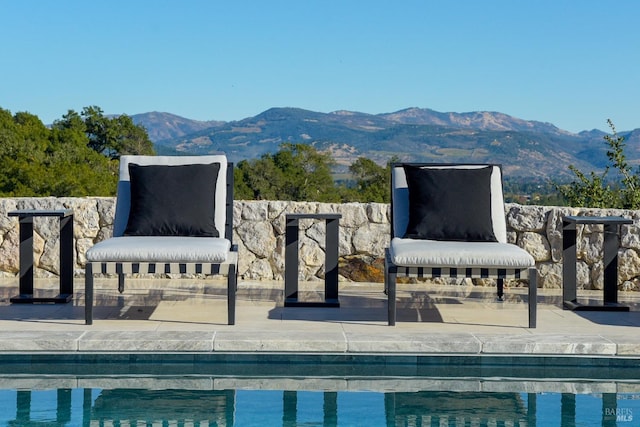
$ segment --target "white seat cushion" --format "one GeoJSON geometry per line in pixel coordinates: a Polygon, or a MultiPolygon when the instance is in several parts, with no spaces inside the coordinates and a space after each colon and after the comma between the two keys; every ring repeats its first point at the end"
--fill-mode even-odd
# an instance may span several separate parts
{"type": "Polygon", "coordinates": [[[111,238],[98,243],[89,249],[86,253],[87,260],[93,262],[161,262],[184,263],[221,263],[226,261],[231,245],[229,240],[223,238],[203,237],[148,236],[124,236],[111,238]]]}
{"type": "Polygon", "coordinates": [[[390,254],[392,262],[397,266],[418,267],[497,268],[528,268],[535,266],[535,260],[528,252],[513,244],[494,242],[470,242],[426,240],[393,238],[390,247],[390,254]]]}

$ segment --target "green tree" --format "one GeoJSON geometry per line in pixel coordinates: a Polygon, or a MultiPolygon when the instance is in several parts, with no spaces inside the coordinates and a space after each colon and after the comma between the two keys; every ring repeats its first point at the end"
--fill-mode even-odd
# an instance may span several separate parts
{"type": "Polygon", "coordinates": [[[48,130],[37,117],[28,113],[17,113],[14,117],[8,110],[0,110],[0,161],[2,165],[2,176],[0,176],[0,192],[4,195],[15,196],[19,195],[26,196],[37,195],[48,179],[48,171],[41,167],[49,147],[49,142],[47,138],[48,130]]]}
{"type": "Polygon", "coordinates": [[[571,206],[605,208],[640,209],[640,170],[633,171],[627,162],[624,150],[625,146],[624,137],[618,135],[613,123],[609,118],[607,122],[612,132],[611,136],[605,134],[604,139],[608,147],[607,156],[609,163],[601,174],[594,172],[584,173],[571,164],[569,168],[577,178],[569,184],[556,186],[558,190],[571,206]],[[612,168],[616,176],[610,180],[607,176],[612,168]]]}
{"type": "Polygon", "coordinates": [[[362,157],[358,158],[349,168],[349,170],[353,176],[355,182],[354,186],[346,191],[346,196],[350,201],[369,202],[389,203],[390,199],[390,181],[391,165],[399,160],[395,155],[387,162],[386,167],[382,167],[370,159],[362,157]]]}
{"type": "Polygon", "coordinates": [[[234,171],[235,182],[234,197],[239,199],[254,200],[278,200],[279,194],[283,194],[282,188],[284,179],[282,171],[276,167],[271,154],[265,154],[260,159],[246,160],[239,162],[234,171]]]}
{"type": "Polygon", "coordinates": [[[328,153],[321,153],[312,146],[304,144],[283,143],[278,152],[271,154],[265,154],[258,159],[239,162],[237,166],[235,192],[237,198],[273,200],[340,202],[340,196],[334,184],[331,172],[333,161],[328,153]]]}
{"type": "Polygon", "coordinates": [[[638,174],[640,169],[638,169],[634,172],[627,162],[624,150],[625,146],[624,137],[618,135],[615,126],[609,118],[607,122],[612,132],[612,135],[605,135],[604,138],[609,148],[607,152],[607,156],[614,169],[618,172],[620,178],[620,182],[617,188],[616,194],[618,198],[617,202],[620,207],[628,209],[638,209],[640,206],[640,178],[638,174]]]}
{"type": "Polygon", "coordinates": [[[283,184],[282,192],[288,199],[301,201],[308,200],[313,200],[321,202],[340,202],[339,196],[335,190],[331,169],[334,163],[329,153],[322,153],[316,150],[313,146],[305,144],[298,144],[286,143],[281,146],[281,150],[273,155],[274,164],[283,174],[282,178],[283,184]]]}
{"type": "Polygon", "coordinates": [[[118,157],[122,154],[153,154],[153,148],[144,128],[135,125],[127,115],[110,119],[104,116],[98,107],[86,107],[80,115],[71,110],[48,129],[37,116],[22,111],[13,115],[8,111],[0,108],[0,184],[0,196],[111,196],[115,194],[118,175],[118,157]]]}
{"type": "Polygon", "coordinates": [[[391,165],[399,159],[394,155],[383,168],[373,161],[363,157],[357,159],[349,168],[352,178],[345,183],[335,183],[332,170],[335,164],[329,153],[319,152],[315,147],[305,144],[286,143],[281,145],[280,150],[272,154],[266,154],[257,159],[240,161],[234,169],[235,186],[234,194],[237,199],[254,200],[274,200],[315,201],[331,203],[348,202],[373,202],[388,203],[390,198],[389,184],[391,165]]]}
{"type": "MultiPolygon", "coordinates": [[[[145,154],[150,155],[154,154],[153,144],[150,140],[146,131],[143,127],[134,124],[131,118],[126,115],[121,115],[111,118],[104,116],[103,112],[98,106],[84,107],[81,114],[86,127],[86,132],[89,138],[89,145],[92,149],[113,159],[119,158],[120,155],[131,154],[145,154]]],[[[71,110],[66,117],[75,119],[76,113],[71,110]]]]}
{"type": "Polygon", "coordinates": [[[67,120],[54,122],[51,132],[51,138],[53,150],[50,157],[50,170],[61,178],[52,183],[51,194],[60,195],[114,195],[118,177],[118,161],[108,158],[89,147],[85,124],[78,114],[66,115],[67,120]]]}

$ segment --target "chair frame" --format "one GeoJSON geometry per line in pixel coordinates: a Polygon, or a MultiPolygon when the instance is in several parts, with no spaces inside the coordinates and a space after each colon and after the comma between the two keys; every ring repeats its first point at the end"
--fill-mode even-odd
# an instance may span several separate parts
{"type": "MultiPolygon", "coordinates": [[[[397,301],[397,277],[430,278],[446,277],[451,278],[492,278],[497,280],[497,301],[503,301],[504,279],[519,279],[528,280],[528,328],[535,328],[537,323],[537,271],[536,267],[518,268],[477,267],[471,268],[466,266],[452,267],[426,266],[419,267],[413,266],[404,266],[393,264],[389,246],[385,251],[385,292],[388,298],[388,325],[393,327],[396,323],[397,301]]],[[[417,163],[401,162],[391,164],[391,170],[393,175],[393,169],[405,165],[436,167],[452,167],[469,166],[473,167],[488,166],[497,167],[501,170],[500,164],[448,163],[417,163]]],[[[394,189],[393,177],[390,177],[391,196],[390,213],[390,234],[392,240],[395,235],[394,208],[394,189]]],[[[500,178],[500,186],[502,191],[502,172],[500,178]]]]}
{"type": "Polygon", "coordinates": [[[118,289],[120,293],[124,292],[125,274],[191,274],[222,275],[227,277],[227,299],[228,325],[235,325],[237,278],[238,246],[233,243],[233,190],[234,186],[233,163],[227,161],[226,182],[226,196],[224,238],[231,242],[231,247],[226,261],[222,263],[206,263],[198,262],[180,263],[158,262],[152,259],[147,262],[87,261],[85,267],[85,324],[89,325],[93,324],[94,282],[94,274],[118,274],[118,289]]]}

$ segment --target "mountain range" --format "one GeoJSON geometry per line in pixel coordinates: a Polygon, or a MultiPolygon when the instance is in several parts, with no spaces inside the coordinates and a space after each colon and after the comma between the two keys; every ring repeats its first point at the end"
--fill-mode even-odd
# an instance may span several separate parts
{"type": "MultiPolygon", "coordinates": [[[[584,131],[576,134],[560,129],[550,123],[524,120],[497,112],[444,113],[422,108],[410,108],[391,113],[371,114],[349,111],[322,113],[296,108],[272,108],[255,116],[236,121],[202,121],[192,120],[168,113],[154,112],[132,115],[133,122],[145,127],[159,154],[203,154],[223,150],[231,161],[259,158],[263,154],[276,152],[284,142],[311,144],[320,150],[330,152],[339,167],[345,169],[359,157],[368,157],[383,166],[393,155],[404,161],[502,163],[505,176],[516,177],[557,178],[572,176],[568,165],[573,165],[584,171],[601,171],[607,163],[605,132],[598,130],[584,131]]],[[[640,129],[617,133],[626,139],[625,153],[630,164],[640,164],[640,129]]]]}

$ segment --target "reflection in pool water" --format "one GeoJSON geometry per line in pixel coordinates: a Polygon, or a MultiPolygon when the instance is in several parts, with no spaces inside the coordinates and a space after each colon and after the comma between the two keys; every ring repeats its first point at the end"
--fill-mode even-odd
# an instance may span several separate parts
{"type": "Polygon", "coordinates": [[[512,380],[459,378],[265,378],[192,376],[182,377],[78,377],[66,376],[58,377],[4,376],[0,386],[0,426],[146,426],[151,425],[206,426],[482,426],[636,426],[640,420],[640,383],[633,381],[516,381],[512,380]]]}

